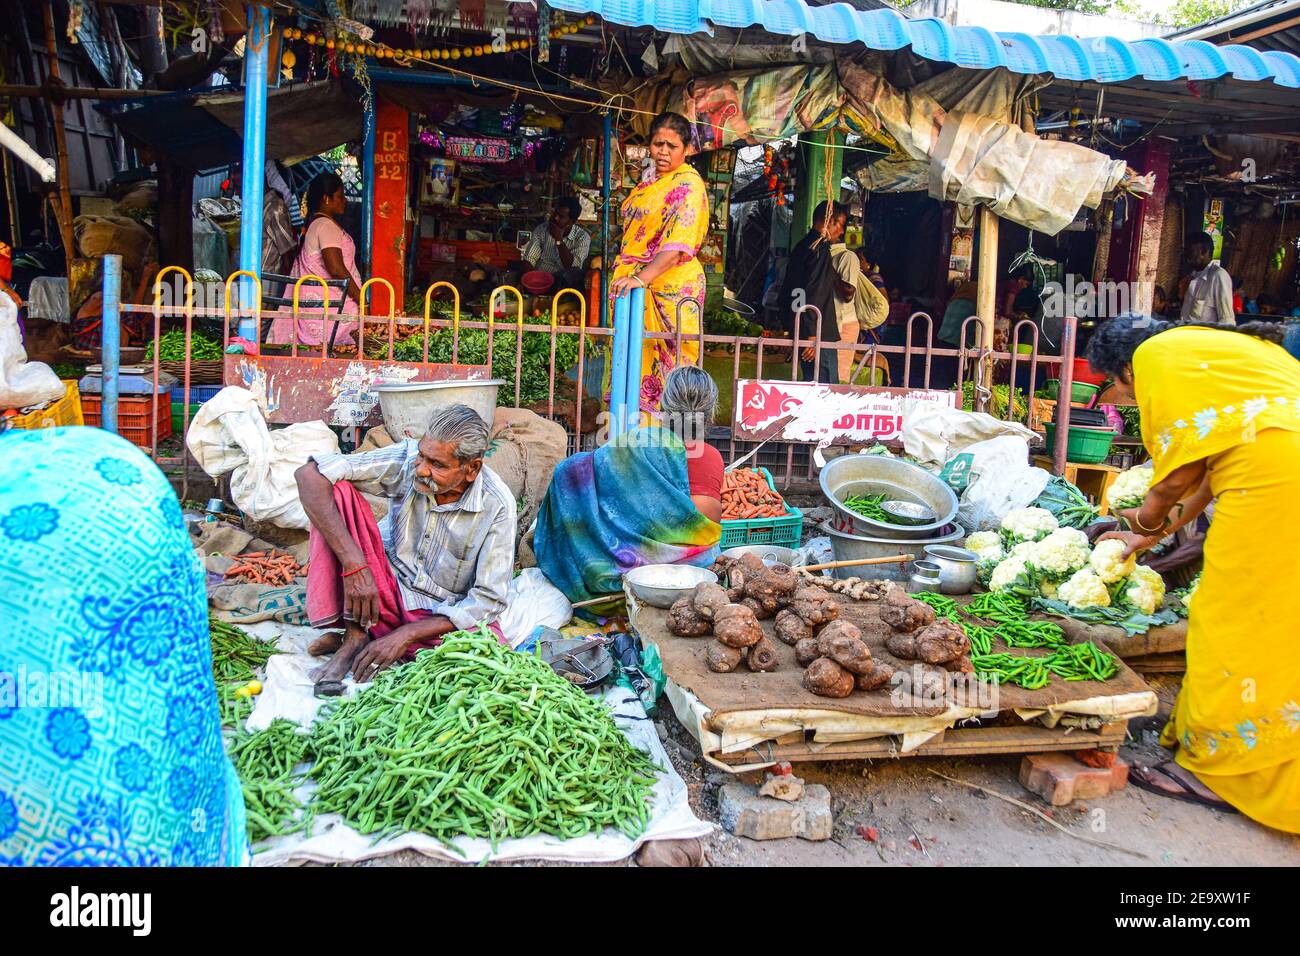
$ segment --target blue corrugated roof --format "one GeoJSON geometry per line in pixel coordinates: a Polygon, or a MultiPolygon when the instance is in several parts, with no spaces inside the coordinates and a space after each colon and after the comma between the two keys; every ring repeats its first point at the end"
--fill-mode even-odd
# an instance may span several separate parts
{"type": "Polygon", "coordinates": [[[1005,67],[1014,72],[1028,74],[1047,72],[1060,79],[1117,82],[1139,77],[1152,81],[1207,80],[1229,75],[1245,81],[1269,81],[1285,87],[1300,88],[1300,58],[1287,52],[1258,50],[1238,44],[1218,46],[1202,41],[1172,41],[1156,38],[1128,41],[1113,37],[1034,36],[1022,33],[997,33],[981,27],[950,25],[938,19],[910,19],[888,9],[861,11],[843,2],[814,7],[801,0],[548,0],[551,6],[567,12],[596,14],[608,21],[631,26],[651,26],[663,32],[689,34],[707,30],[709,24],[734,28],[760,26],[769,33],[794,36],[806,32],[827,43],[859,43],[876,50],[894,50],[909,46],[921,57],[971,68],[1005,67]]]}

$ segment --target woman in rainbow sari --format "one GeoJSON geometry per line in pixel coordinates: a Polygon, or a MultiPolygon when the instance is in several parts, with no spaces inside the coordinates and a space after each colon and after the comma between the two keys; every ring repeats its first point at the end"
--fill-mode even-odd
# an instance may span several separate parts
{"type": "Polygon", "coordinates": [[[699,356],[698,336],[704,303],[705,277],[697,257],[709,227],[709,207],[705,184],[698,172],[685,161],[691,141],[692,124],[682,115],[667,111],[653,119],[650,129],[650,150],[654,165],[654,175],[636,186],[622,205],[623,239],[610,289],[610,297],[620,297],[636,287],[645,288],[644,332],[677,333],[679,320],[682,337],[681,355],[674,340],[646,339],[642,347],[640,405],[642,413],[657,414],[666,375],[679,364],[695,364],[699,356]]]}
{"type": "Polygon", "coordinates": [[[1086,352],[1093,369],[1116,378],[1118,388],[1131,387],[1141,412],[1142,438],[1154,462],[1154,481],[1141,506],[1122,513],[1132,530],[1115,534],[1128,542],[1128,553],[1148,549],[1176,528],[1193,521],[1212,499],[1217,503],[1204,548],[1204,570],[1190,603],[1186,676],[1161,743],[1177,750],[1175,760],[1133,769],[1132,780],[1142,789],[1224,809],[1236,808],[1254,820],[1284,831],[1300,834],[1300,656],[1289,609],[1300,586],[1300,365],[1278,343],[1283,329],[1262,322],[1236,326],[1172,326],[1145,316],[1125,315],[1098,328],[1086,352]]]}

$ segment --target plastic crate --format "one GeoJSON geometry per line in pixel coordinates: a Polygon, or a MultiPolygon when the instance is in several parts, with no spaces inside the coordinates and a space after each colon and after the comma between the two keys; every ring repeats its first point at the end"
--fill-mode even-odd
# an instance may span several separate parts
{"type": "MultiPolygon", "coordinates": [[[[192,404],[202,404],[212,399],[225,386],[219,385],[198,385],[191,383],[189,397],[192,404]]],[[[184,386],[182,381],[170,388],[170,398],[173,403],[184,403],[184,386]]]]}
{"type": "MultiPolygon", "coordinates": [[[[185,429],[184,403],[174,402],[171,405],[171,429],[173,434],[179,435],[183,433],[185,429]]],[[[190,403],[188,419],[191,424],[201,407],[199,403],[190,403]]]]}
{"type": "Polygon", "coordinates": [[[62,380],[65,387],[65,395],[43,409],[12,417],[9,422],[13,428],[31,430],[70,426],[79,426],[84,424],[81,396],[77,380],[62,380]]]}
{"type": "MultiPolygon", "coordinates": [[[[799,509],[786,502],[787,515],[776,518],[727,519],[722,520],[721,550],[749,544],[771,544],[795,548],[799,546],[802,534],[803,514],[799,509]]],[[[771,473],[764,467],[756,468],[763,476],[772,490],[776,490],[771,473]]]]}
{"type": "MultiPolygon", "coordinates": [[[[1109,454],[1111,446],[1116,436],[1115,432],[1109,429],[1087,428],[1080,426],[1071,426],[1068,431],[1066,460],[1071,463],[1092,464],[1103,462],[1109,454]]],[[[1056,422],[1047,422],[1045,426],[1046,449],[1055,449],[1056,422]]]]}
{"type": "MultiPolygon", "coordinates": [[[[118,402],[118,434],[140,448],[151,449],[153,407],[156,407],[158,418],[158,439],[172,436],[172,422],[169,394],[163,391],[154,396],[153,406],[149,396],[120,396],[118,402]]],[[[102,427],[102,397],[98,395],[83,396],[83,408],[86,426],[102,427]]]]}

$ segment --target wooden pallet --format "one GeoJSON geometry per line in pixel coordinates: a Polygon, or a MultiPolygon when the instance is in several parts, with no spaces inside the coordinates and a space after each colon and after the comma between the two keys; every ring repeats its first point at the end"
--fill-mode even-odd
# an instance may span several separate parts
{"type": "Polygon", "coordinates": [[[921,756],[961,756],[1011,754],[1093,749],[1116,750],[1125,741],[1128,721],[1116,721],[1096,731],[1074,728],[1047,728],[1033,725],[954,728],[947,729],[912,751],[902,754],[897,737],[885,737],[820,745],[813,745],[798,739],[782,738],[769,745],[765,743],[746,751],[709,754],[712,759],[732,766],[783,760],[792,762],[811,761],[876,759],[921,756]]]}

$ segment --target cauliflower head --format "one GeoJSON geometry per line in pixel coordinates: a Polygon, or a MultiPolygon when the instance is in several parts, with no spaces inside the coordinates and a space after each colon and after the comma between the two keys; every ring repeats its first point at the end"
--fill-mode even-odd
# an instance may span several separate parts
{"type": "Polygon", "coordinates": [[[1066,545],[1073,545],[1090,551],[1091,546],[1087,534],[1082,530],[1066,527],[1061,527],[1049,534],[1045,541],[1056,541],[1066,545]]]}
{"type": "Polygon", "coordinates": [[[1137,565],[1128,578],[1129,584],[1125,591],[1125,596],[1129,603],[1148,614],[1153,614],[1164,600],[1166,588],[1163,579],[1159,573],[1143,565],[1137,565]]]}
{"type": "Polygon", "coordinates": [[[995,532],[984,531],[971,533],[966,539],[965,547],[979,556],[980,560],[995,559],[1000,559],[1003,555],[1000,536],[995,532]]]}
{"type": "Polygon", "coordinates": [[[1059,587],[1058,583],[1048,580],[1042,580],[1040,584],[1039,590],[1042,597],[1048,600],[1059,600],[1059,587]]]}
{"type": "Polygon", "coordinates": [[[1106,607],[1110,605],[1110,596],[1105,584],[1095,572],[1087,567],[1077,571],[1066,581],[1058,586],[1058,599],[1076,608],[1083,608],[1097,606],[1106,607]]]}
{"type": "Polygon", "coordinates": [[[1017,541],[1036,541],[1057,530],[1059,524],[1055,516],[1045,509],[1034,507],[1011,510],[1001,521],[1000,528],[1017,541]]]}
{"type": "Polygon", "coordinates": [[[1152,483],[1153,469],[1149,464],[1128,469],[1117,476],[1106,492],[1106,500],[1112,511],[1131,508],[1139,505],[1145,497],[1152,483]]]}
{"type": "Polygon", "coordinates": [[[1136,566],[1136,559],[1132,554],[1127,558],[1121,558],[1126,546],[1122,540],[1110,539],[1099,542],[1093,550],[1089,562],[1090,567],[1105,584],[1114,583],[1128,576],[1136,566]]]}
{"type": "Polygon", "coordinates": [[[1002,560],[993,570],[988,586],[990,591],[999,591],[1012,588],[1026,571],[1026,559],[1022,556],[1011,556],[1002,560]]]}
{"type": "Polygon", "coordinates": [[[1043,540],[1030,545],[1026,560],[1045,575],[1058,581],[1067,578],[1075,571],[1088,565],[1090,556],[1087,545],[1081,546],[1071,538],[1057,538],[1057,531],[1043,540]]]}

